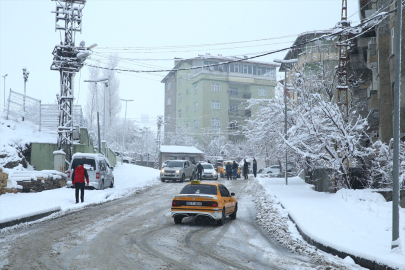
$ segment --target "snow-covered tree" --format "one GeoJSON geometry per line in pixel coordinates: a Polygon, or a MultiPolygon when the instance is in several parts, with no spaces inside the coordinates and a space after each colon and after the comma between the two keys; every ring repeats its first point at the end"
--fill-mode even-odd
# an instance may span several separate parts
{"type": "MultiPolygon", "coordinates": [[[[97,89],[97,84],[93,83],[89,83],[88,86],[88,91],[86,103],[84,110],[88,125],[89,130],[92,131],[96,129],[97,105],[98,98],[97,97],[98,92],[97,89]]],[[[94,67],[90,67],[89,70],[89,80],[95,80],[99,78],[100,73],[99,69],[94,67]]]]}

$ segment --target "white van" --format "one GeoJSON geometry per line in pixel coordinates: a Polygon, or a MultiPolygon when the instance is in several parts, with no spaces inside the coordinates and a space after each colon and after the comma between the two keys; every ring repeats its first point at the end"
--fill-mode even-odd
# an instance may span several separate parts
{"type": "Polygon", "coordinates": [[[77,153],[72,156],[72,161],[69,166],[67,181],[67,187],[73,187],[71,178],[74,170],[78,166],[83,164],[85,169],[86,169],[89,177],[89,188],[96,189],[113,188],[114,184],[113,167],[111,167],[108,160],[104,155],[100,154],[81,153],[77,153]]]}

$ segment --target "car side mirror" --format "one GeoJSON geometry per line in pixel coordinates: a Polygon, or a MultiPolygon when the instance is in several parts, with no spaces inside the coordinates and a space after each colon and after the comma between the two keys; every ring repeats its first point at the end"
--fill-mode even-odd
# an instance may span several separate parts
{"type": "Polygon", "coordinates": [[[235,196],[235,193],[231,193],[231,196],[235,196]]]}

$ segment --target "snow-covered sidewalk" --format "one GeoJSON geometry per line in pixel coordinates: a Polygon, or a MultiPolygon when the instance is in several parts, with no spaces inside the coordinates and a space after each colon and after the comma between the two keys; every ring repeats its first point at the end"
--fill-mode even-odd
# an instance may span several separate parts
{"type": "Polygon", "coordinates": [[[402,254],[391,253],[392,223],[392,202],[386,202],[382,195],[366,190],[340,190],[336,194],[316,192],[299,177],[292,177],[286,186],[284,178],[269,178],[257,177],[258,181],[264,188],[266,193],[279,201],[300,229],[308,236],[314,240],[331,248],[398,269],[405,269],[405,209],[400,208],[400,234],[402,249],[402,254]]]}
{"type": "Polygon", "coordinates": [[[74,189],[68,188],[62,188],[44,191],[39,193],[31,193],[5,194],[0,196],[0,223],[23,218],[36,214],[42,213],[59,208],[64,211],[81,208],[87,205],[109,201],[131,194],[145,187],[161,183],[159,176],[159,171],[151,168],[127,164],[117,164],[114,170],[115,187],[111,189],[99,190],[85,190],[85,203],[75,204],[75,193],[74,189]]]}

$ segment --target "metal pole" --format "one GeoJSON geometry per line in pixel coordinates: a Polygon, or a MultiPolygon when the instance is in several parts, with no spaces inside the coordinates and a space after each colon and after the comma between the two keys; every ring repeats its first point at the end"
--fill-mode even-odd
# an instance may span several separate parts
{"type": "Polygon", "coordinates": [[[395,47],[395,74],[394,97],[394,104],[393,127],[393,180],[392,203],[392,237],[391,250],[396,249],[396,253],[400,253],[401,248],[400,244],[399,233],[399,156],[400,114],[400,89],[401,83],[400,79],[401,71],[401,40],[402,10],[402,5],[401,0],[397,0],[397,14],[395,34],[396,34],[395,47]]]}
{"type": "MultiPolygon", "coordinates": [[[[287,82],[286,80],[287,76],[287,67],[285,71],[284,89],[284,94],[285,112],[285,140],[287,140],[287,90],[286,86],[287,82]]],[[[285,156],[285,180],[287,186],[288,184],[287,167],[288,158],[287,157],[287,145],[285,151],[286,151],[285,156]]]]}
{"type": "Polygon", "coordinates": [[[106,141],[106,93],[107,85],[105,85],[104,90],[104,114],[103,129],[103,140],[106,141]]]}
{"type": "Polygon", "coordinates": [[[101,153],[101,144],[100,133],[100,129],[99,116],[99,112],[97,112],[97,117],[98,133],[98,143],[99,153],[101,153]]]}
{"type": "Polygon", "coordinates": [[[4,106],[3,104],[4,108],[5,111],[5,95],[6,97],[5,93],[6,89],[5,91],[5,86],[6,76],[8,76],[8,74],[4,74],[6,75],[2,76],[4,79],[4,106]]]}
{"type": "Polygon", "coordinates": [[[41,109],[41,99],[39,102],[39,131],[41,131],[41,116],[42,118],[41,112],[42,114],[41,109]]]}
{"type": "Polygon", "coordinates": [[[126,103],[125,114],[124,129],[123,143],[123,147],[125,150],[125,142],[126,126],[127,110],[127,102],[129,101],[125,101],[126,103]]]}
{"type": "Polygon", "coordinates": [[[26,85],[25,72],[24,75],[24,89],[23,104],[23,114],[22,121],[24,121],[25,111],[25,105],[26,89],[26,85]]]}

